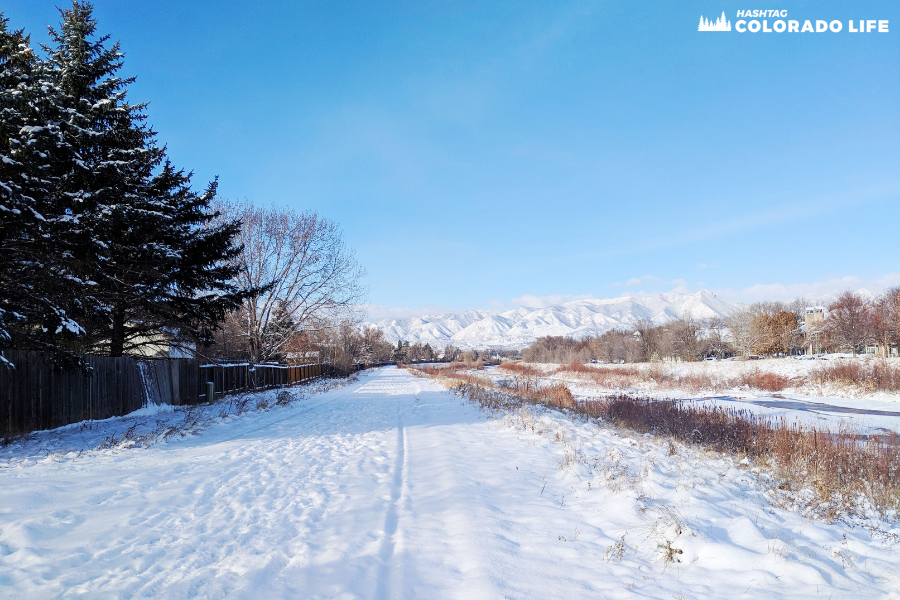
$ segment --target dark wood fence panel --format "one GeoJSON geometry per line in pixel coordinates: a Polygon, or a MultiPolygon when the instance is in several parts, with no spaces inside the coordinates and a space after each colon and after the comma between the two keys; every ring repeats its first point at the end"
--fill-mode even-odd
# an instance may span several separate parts
{"type": "Polygon", "coordinates": [[[86,360],[86,369],[74,368],[59,369],[46,354],[39,352],[5,350],[2,354],[15,365],[14,369],[0,368],[0,434],[9,435],[42,429],[49,429],[87,419],[102,419],[126,414],[142,407],[145,399],[143,380],[135,359],[89,356],[86,360]]]}
{"type": "MultiPolygon", "coordinates": [[[[287,365],[257,364],[200,365],[195,359],[172,359],[139,361],[129,357],[86,356],[86,369],[57,367],[48,354],[34,351],[3,350],[1,354],[15,365],[14,369],[0,368],[0,436],[8,436],[37,430],[50,429],[85,420],[121,416],[141,408],[148,403],[191,405],[206,401],[207,382],[214,382],[216,395],[279,387],[340,374],[333,366],[325,364],[287,365]]],[[[359,371],[367,366],[353,365],[352,371],[359,371]]]]}
{"type": "Polygon", "coordinates": [[[300,383],[323,376],[326,365],[315,364],[305,365],[277,365],[240,363],[238,364],[209,364],[200,366],[199,395],[205,400],[207,382],[213,382],[215,387],[215,395],[221,395],[243,391],[267,389],[300,383]]]}
{"type": "Polygon", "coordinates": [[[138,364],[143,376],[146,400],[151,403],[162,403],[176,405],[191,405],[199,402],[199,361],[191,359],[169,359],[165,360],[142,361],[138,364]]]}

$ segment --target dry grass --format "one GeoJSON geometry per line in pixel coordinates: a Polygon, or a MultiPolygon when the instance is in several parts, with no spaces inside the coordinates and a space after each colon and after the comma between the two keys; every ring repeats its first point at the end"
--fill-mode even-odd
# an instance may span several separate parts
{"type": "MultiPolygon", "coordinates": [[[[886,392],[900,392],[900,365],[894,365],[884,361],[866,360],[837,360],[815,368],[807,375],[791,377],[754,368],[732,376],[716,376],[711,373],[673,373],[661,365],[655,364],[641,367],[629,365],[615,366],[593,366],[577,363],[560,366],[553,373],[573,374],[608,389],[622,389],[632,387],[685,390],[691,392],[709,390],[718,392],[739,387],[770,392],[782,391],[790,387],[800,388],[811,385],[858,391],[863,393],[886,392]]],[[[540,375],[539,370],[526,364],[515,364],[516,373],[540,375]]]]}
{"type": "MultiPolygon", "coordinates": [[[[637,432],[660,436],[743,458],[748,457],[774,474],[777,488],[789,492],[812,490],[815,496],[808,504],[809,511],[820,516],[834,518],[839,514],[861,510],[867,501],[885,516],[897,517],[900,510],[900,435],[862,436],[846,430],[836,431],[805,427],[801,424],[766,418],[745,410],[706,405],[696,406],[679,401],[660,401],[629,394],[616,394],[608,397],[577,402],[563,383],[539,387],[534,377],[521,377],[495,384],[477,375],[453,369],[419,369],[414,372],[443,379],[447,385],[487,410],[512,414],[521,411],[524,404],[540,404],[637,432]]],[[[784,382],[750,372],[756,385],[778,386],[784,382]]]]}
{"type": "Polygon", "coordinates": [[[678,401],[658,401],[626,395],[617,395],[609,398],[579,403],[579,413],[643,433],[650,433],[700,445],[712,450],[760,459],[776,468],[781,480],[793,480],[797,486],[807,485],[813,489],[819,501],[855,502],[854,495],[863,495],[884,509],[900,510],[900,437],[896,433],[884,436],[861,436],[849,431],[830,431],[826,429],[808,428],[799,423],[768,419],[746,411],[715,406],[690,406],[678,401]]]}
{"type": "Polygon", "coordinates": [[[817,367],[809,374],[809,381],[814,384],[846,387],[850,386],[859,388],[868,393],[877,391],[896,392],[900,391],[900,366],[890,364],[884,361],[862,361],[841,360],[817,367]]]}
{"type": "Polygon", "coordinates": [[[779,374],[761,372],[755,369],[741,374],[740,381],[741,385],[755,389],[773,392],[783,390],[791,384],[791,380],[787,377],[779,374]]]}
{"type": "Polygon", "coordinates": [[[535,377],[540,377],[545,375],[544,371],[529,364],[518,362],[507,362],[502,364],[498,368],[499,370],[511,373],[517,375],[535,377]]]}
{"type": "Polygon", "coordinates": [[[754,370],[746,372],[737,377],[716,377],[706,373],[677,374],[668,372],[665,368],[659,365],[654,365],[644,368],[633,366],[609,367],[599,366],[597,367],[576,363],[558,367],[554,373],[574,373],[602,387],[613,389],[619,389],[631,387],[649,387],[661,389],[676,389],[694,392],[705,390],[720,391],[742,386],[767,391],[782,391],[791,383],[790,378],[771,373],[764,373],[754,370]]]}

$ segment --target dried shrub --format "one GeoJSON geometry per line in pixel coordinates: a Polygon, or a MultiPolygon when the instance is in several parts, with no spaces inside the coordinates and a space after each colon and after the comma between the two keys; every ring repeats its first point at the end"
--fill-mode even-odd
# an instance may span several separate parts
{"type": "Polygon", "coordinates": [[[745,385],[762,391],[781,391],[790,385],[790,379],[784,376],[772,373],[764,373],[754,370],[744,373],[736,378],[715,377],[708,373],[696,373],[678,374],[670,373],[657,365],[644,369],[632,366],[612,367],[591,367],[577,363],[560,366],[555,373],[575,373],[602,387],[613,389],[633,387],[652,387],[666,389],[679,389],[695,392],[702,390],[710,390],[719,391],[745,385]]]}
{"type": "Polygon", "coordinates": [[[813,384],[857,387],[867,392],[883,391],[890,392],[900,392],[900,366],[881,361],[838,360],[816,368],[809,374],[809,379],[813,384]]]}
{"type": "Polygon", "coordinates": [[[627,366],[618,368],[598,366],[600,367],[592,367],[579,363],[571,363],[560,367],[554,372],[559,373],[574,373],[582,376],[603,387],[626,387],[634,385],[638,382],[646,382],[647,378],[638,367],[627,366]]]}
{"type": "Polygon", "coordinates": [[[544,403],[554,407],[566,409],[571,409],[575,408],[576,404],[575,400],[568,387],[561,383],[557,383],[540,389],[536,391],[534,395],[544,403]]]}
{"type": "Polygon", "coordinates": [[[540,369],[525,363],[517,362],[507,362],[501,364],[498,369],[520,375],[536,377],[544,376],[544,372],[540,369]]]}
{"type": "Polygon", "coordinates": [[[884,436],[864,436],[846,430],[836,431],[805,427],[800,423],[790,423],[783,419],[772,420],[747,411],[717,406],[690,406],[678,401],[658,401],[626,395],[618,395],[609,398],[581,403],[578,412],[639,432],[665,436],[700,445],[713,450],[758,458],[770,462],[780,476],[811,487],[821,501],[835,501],[849,507],[856,502],[855,495],[864,495],[880,508],[888,510],[900,510],[900,437],[896,433],[884,436]]]}
{"type": "MultiPolygon", "coordinates": [[[[586,373],[593,373],[598,371],[600,369],[593,368],[581,363],[574,362],[561,366],[555,372],[563,372],[586,373]]],[[[527,367],[527,365],[520,365],[523,367],[527,367]]]]}
{"type": "Polygon", "coordinates": [[[756,370],[752,370],[742,374],[740,378],[741,385],[745,385],[751,388],[767,391],[782,391],[790,385],[790,379],[785,376],[772,373],[766,373],[756,370]]]}
{"type": "MultiPolygon", "coordinates": [[[[720,391],[745,386],[756,390],[772,392],[782,391],[790,387],[801,387],[808,384],[823,385],[856,389],[864,393],[883,392],[900,392],[900,366],[883,360],[838,360],[816,367],[806,376],[789,377],[784,375],[752,369],[733,377],[717,377],[710,373],[693,373],[679,374],[668,372],[658,364],[642,368],[634,366],[592,366],[576,363],[560,366],[553,373],[573,374],[606,388],[617,389],[632,387],[645,387],[663,389],[679,389],[695,392],[702,390],[720,391]]],[[[518,373],[539,375],[540,371],[525,364],[518,364],[515,368],[518,373]]]]}

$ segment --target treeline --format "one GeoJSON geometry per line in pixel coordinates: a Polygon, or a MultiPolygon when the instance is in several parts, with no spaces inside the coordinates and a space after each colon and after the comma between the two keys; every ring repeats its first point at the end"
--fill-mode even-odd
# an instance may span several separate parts
{"type": "Polygon", "coordinates": [[[0,14],[0,347],[48,351],[61,363],[82,363],[86,354],[151,357],[199,354],[209,359],[318,361],[352,355],[378,354],[383,344],[371,336],[360,342],[348,334],[360,319],[353,309],[365,294],[360,282],[363,273],[336,224],[312,212],[257,207],[247,202],[231,202],[216,198],[217,181],[210,182],[201,193],[192,190],[190,173],[173,165],[148,122],[147,104],[129,100],[128,89],[135,78],[120,76],[124,56],[119,45],[98,34],[90,3],[76,1],[63,11],[58,29],[50,28],[50,44],[36,51],[25,31],[12,29],[0,14]],[[361,343],[370,350],[353,350],[361,343]]]}
{"type": "Polygon", "coordinates": [[[811,327],[806,326],[808,302],[800,298],[792,302],[766,302],[753,304],[723,318],[695,319],[688,316],[659,326],[641,319],[631,329],[609,331],[599,336],[577,339],[566,337],[543,337],[522,351],[522,359],[528,362],[565,364],[574,362],[585,363],[593,360],[609,363],[648,362],[658,360],[696,361],[709,357],[723,358],[733,356],[784,356],[809,352],[851,352],[855,354],[875,345],[883,356],[895,352],[900,344],[900,288],[892,288],[873,300],[868,300],[853,292],[845,292],[821,312],[821,319],[810,318],[811,327]]]}
{"type": "Polygon", "coordinates": [[[464,350],[452,344],[445,345],[443,349],[434,348],[428,343],[416,342],[412,344],[405,341],[399,341],[396,346],[392,347],[390,358],[392,362],[412,364],[436,362],[447,363],[458,363],[469,368],[480,368],[487,365],[499,364],[502,358],[517,359],[521,357],[519,351],[513,350],[485,349],[472,349],[464,350]]]}

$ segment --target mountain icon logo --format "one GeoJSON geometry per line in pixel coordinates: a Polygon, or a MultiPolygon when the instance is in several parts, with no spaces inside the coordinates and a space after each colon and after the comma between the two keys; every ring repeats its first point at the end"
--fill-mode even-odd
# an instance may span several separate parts
{"type": "Polygon", "coordinates": [[[725,12],[723,10],[721,17],[714,22],[701,16],[698,28],[698,31],[731,31],[731,23],[726,18],[725,12]]]}

